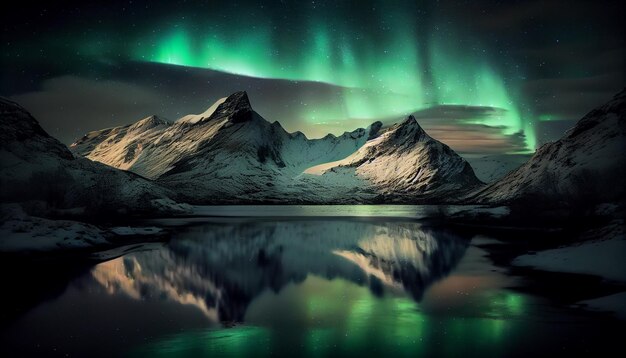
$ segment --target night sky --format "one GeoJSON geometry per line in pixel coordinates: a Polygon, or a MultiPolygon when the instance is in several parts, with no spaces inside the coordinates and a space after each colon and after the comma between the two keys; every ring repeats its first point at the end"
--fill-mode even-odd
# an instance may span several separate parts
{"type": "Polygon", "coordinates": [[[413,112],[430,135],[445,142],[465,155],[530,152],[546,141],[557,139],[581,116],[623,88],[625,81],[624,6],[622,1],[493,1],[489,0],[449,1],[221,1],[198,2],[186,1],[143,2],[82,1],[55,7],[53,1],[39,7],[22,0],[1,10],[2,28],[0,94],[19,102],[39,119],[44,129],[67,144],[91,130],[131,123],[154,113],[173,120],[189,113],[201,113],[216,100],[238,90],[247,90],[254,109],[271,122],[277,120],[289,131],[301,130],[311,138],[363,127],[379,119],[389,124],[413,112]]]}

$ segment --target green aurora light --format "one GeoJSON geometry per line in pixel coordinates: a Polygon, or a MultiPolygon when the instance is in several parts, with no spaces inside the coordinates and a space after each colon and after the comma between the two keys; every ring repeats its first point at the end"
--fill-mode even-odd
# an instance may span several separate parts
{"type": "MultiPolygon", "coordinates": [[[[248,90],[258,111],[271,121],[278,120],[289,131],[300,131],[313,138],[366,126],[378,119],[389,124],[415,111],[427,130],[465,156],[532,152],[540,143],[560,138],[563,129],[623,86],[623,38],[618,6],[579,5],[594,15],[575,19],[568,15],[569,3],[550,5],[562,9],[556,22],[540,8],[533,8],[542,18],[512,11],[522,4],[422,0],[312,1],[285,0],[268,2],[243,0],[222,2],[191,1],[175,2],[134,2],[102,7],[87,3],[40,14],[41,19],[34,21],[26,11],[12,14],[0,59],[7,70],[0,83],[5,96],[20,96],[31,91],[50,92],[50,82],[62,87],[64,97],[73,91],[86,98],[84,91],[55,81],[64,75],[78,78],[93,89],[101,86],[103,80],[139,86],[156,99],[151,104],[138,102],[131,107],[111,102],[110,110],[93,116],[105,126],[114,126],[154,112],[172,119],[206,109],[208,103],[237,90],[248,90]],[[219,72],[197,71],[195,67],[219,72]]],[[[67,117],[67,107],[56,104],[41,116],[65,143],[88,127],[67,117]]],[[[76,119],[87,115],[77,109],[76,119]]],[[[88,129],[100,128],[93,123],[88,129]]]]}
{"type": "Polygon", "coordinates": [[[192,31],[183,26],[173,26],[171,31],[140,43],[135,49],[133,56],[135,60],[208,69],[252,77],[329,83],[341,88],[341,100],[334,103],[306,106],[302,110],[301,117],[310,123],[318,124],[349,118],[375,120],[403,116],[418,110],[438,105],[488,106],[503,109],[496,115],[473,119],[471,123],[501,128],[504,135],[523,133],[528,151],[533,151],[537,145],[531,116],[522,112],[519,100],[510,92],[510,87],[496,68],[489,63],[486,49],[479,51],[480,56],[432,34],[424,39],[429,46],[420,45],[413,21],[402,14],[396,14],[396,22],[382,38],[372,39],[359,32],[341,31],[323,22],[310,24],[305,32],[295,39],[279,39],[276,28],[257,26],[251,31],[231,33],[214,29],[203,31],[192,31]]]}
{"type": "Polygon", "coordinates": [[[469,350],[493,350],[489,355],[500,356],[502,347],[511,334],[516,334],[525,323],[517,319],[527,313],[526,296],[504,291],[478,295],[475,302],[485,313],[485,317],[438,317],[425,313],[413,299],[402,294],[397,295],[389,294],[377,298],[368,288],[342,279],[327,280],[310,274],[301,284],[287,286],[278,293],[269,293],[254,300],[245,317],[253,322],[224,330],[211,329],[186,332],[156,339],[137,348],[130,356],[139,357],[172,357],[205,355],[216,356],[280,356],[302,350],[305,356],[320,356],[337,355],[356,356],[379,355],[390,352],[400,356],[429,356],[436,352],[436,346],[444,347],[446,355],[457,356],[469,350]],[[290,313],[283,316],[270,314],[278,308],[266,305],[279,305],[290,313]]]}

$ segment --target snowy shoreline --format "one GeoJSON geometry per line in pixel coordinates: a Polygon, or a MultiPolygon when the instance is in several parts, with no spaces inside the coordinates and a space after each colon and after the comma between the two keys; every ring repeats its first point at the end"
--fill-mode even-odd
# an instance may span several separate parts
{"type": "Polygon", "coordinates": [[[626,251],[626,237],[624,236],[623,223],[618,223],[599,230],[603,235],[593,235],[605,238],[588,241],[553,249],[541,251],[533,254],[526,254],[519,256],[512,261],[510,265],[529,267],[546,271],[593,275],[598,276],[608,281],[624,284],[625,291],[606,296],[579,302],[579,304],[590,310],[613,312],[618,318],[626,320],[626,262],[624,258],[626,251]]]}
{"type": "Polygon", "coordinates": [[[6,254],[29,253],[48,253],[78,250],[85,250],[103,248],[120,245],[116,241],[120,239],[130,239],[136,237],[144,237],[160,235],[164,233],[163,229],[156,227],[143,227],[118,226],[102,228],[88,223],[71,220],[53,220],[29,215],[25,213],[19,205],[4,204],[0,207],[3,221],[0,225],[0,253],[6,254]]]}

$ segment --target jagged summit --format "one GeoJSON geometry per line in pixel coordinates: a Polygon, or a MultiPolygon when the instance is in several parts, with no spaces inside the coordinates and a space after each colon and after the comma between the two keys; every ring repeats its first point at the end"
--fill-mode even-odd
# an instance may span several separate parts
{"type": "Polygon", "coordinates": [[[368,135],[367,140],[370,140],[378,136],[383,125],[384,124],[380,121],[376,121],[369,126],[370,130],[368,135]]]}
{"type": "Polygon", "coordinates": [[[128,130],[131,131],[143,131],[153,129],[157,127],[166,127],[171,125],[171,123],[165,119],[160,118],[156,115],[151,115],[131,125],[128,130]]]}
{"type": "Polygon", "coordinates": [[[209,121],[214,119],[227,117],[231,123],[238,123],[247,121],[251,119],[253,111],[246,92],[244,91],[238,91],[225,98],[225,100],[217,106],[215,110],[208,119],[209,121]]]}
{"type": "Polygon", "coordinates": [[[181,125],[190,124],[195,124],[207,122],[221,118],[227,118],[234,123],[238,123],[251,120],[253,111],[246,92],[244,91],[238,91],[226,97],[221,98],[218,100],[205,111],[199,114],[192,114],[184,116],[177,120],[176,123],[181,125]]]}
{"type": "Polygon", "coordinates": [[[248,112],[253,111],[247,94],[245,91],[239,91],[234,93],[227,97],[225,101],[218,107],[214,114],[215,116],[219,116],[232,115],[239,112],[248,112]]]}
{"type": "Polygon", "coordinates": [[[397,141],[402,141],[398,144],[405,146],[414,144],[415,142],[427,140],[432,138],[428,136],[419,124],[413,115],[409,115],[404,121],[398,124],[394,125],[391,129],[394,133],[393,138],[397,141]]]}
{"type": "Polygon", "coordinates": [[[401,123],[404,125],[419,125],[415,117],[411,114],[401,123]]]}

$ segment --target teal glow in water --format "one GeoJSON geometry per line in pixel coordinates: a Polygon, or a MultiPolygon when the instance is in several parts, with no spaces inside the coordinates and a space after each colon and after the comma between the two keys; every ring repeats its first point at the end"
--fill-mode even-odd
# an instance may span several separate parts
{"type": "Polygon", "coordinates": [[[159,342],[154,343],[147,347],[139,349],[132,354],[138,356],[161,357],[199,357],[228,356],[232,357],[251,356],[269,356],[269,330],[258,327],[246,326],[223,330],[194,331],[172,337],[159,342]]]}
{"type": "Polygon", "coordinates": [[[482,351],[484,356],[500,356],[505,343],[515,331],[525,329],[525,324],[517,319],[524,314],[525,299],[519,294],[506,294],[484,297],[484,304],[496,317],[432,317],[421,311],[418,303],[406,296],[386,295],[382,297],[375,297],[368,288],[340,279],[328,280],[310,275],[306,280],[299,284],[286,287],[277,294],[271,293],[260,296],[250,307],[246,319],[251,324],[225,329],[183,333],[161,339],[142,347],[134,352],[134,356],[169,357],[190,357],[199,355],[236,356],[244,355],[265,356],[275,355],[284,356],[298,352],[297,356],[354,355],[390,355],[412,356],[435,355],[458,356],[470,351],[482,351]],[[278,312],[291,312],[286,319],[278,312]]]}

